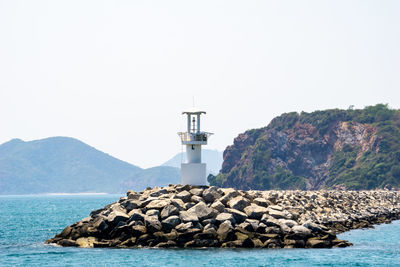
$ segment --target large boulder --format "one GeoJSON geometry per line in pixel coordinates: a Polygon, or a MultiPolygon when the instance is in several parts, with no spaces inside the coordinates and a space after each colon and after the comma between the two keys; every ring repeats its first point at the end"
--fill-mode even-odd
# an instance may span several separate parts
{"type": "Polygon", "coordinates": [[[199,219],[195,211],[193,210],[189,211],[181,211],[179,212],[179,216],[183,223],[184,222],[198,222],[199,220],[199,219]]]}
{"type": "Polygon", "coordinates": [[[195,213],[197,216],[200,221],[207,219],[212,218],[216,215],[217,212],[213,209],[209,207],[203,202],[200,202],[188,210],[189,213],[195,213]]]}
{"type": "Polygon", "coordinates": [[[171,203],[171,201],[167,199],[157,199],[152,201],[148,204],[146,205],[146,209],[163,209],[163,208],[171,203]]]}
{"type": "Polygon", "coordinates": [[[161,218],[164,219],[173,215],[179,215],[179,209],[175,206],[171,204],[166,206],[162,209],[160,216],[161,214],[161,218]]]}
{"type": "Polygon", "coordinates": [[[162,227],[161,223],[158,219],[158,216],[145,216],[144,220],[146,228],[151,232],[155,232],[160,231],[162,227]]]}
{"type": "Polygon", "coordinates": [[[236,196],[238,197],[232,198],[232,199],[227,202],[229,203],[227,203],[230,208],[235,209],[240,211],[244,211],[245,208],[250,205],[250,201],[245,198],[241,196],[236,196]]]}
{"type": "Polygon", "coordinates": [[[220,242],[224,242],[232,240],[235,237],[232,224],[231,223],[229,220],[225,220],[224,222],[219,225],[217,232],[218,238],[220,242]]]}
{"type": "Polygon", "coordinates": [[[225,205],[221,202],[218,200],[216,200],[216,201],[212,203],[210,207],[216,210],[221,213],[224,211],[225,207],[225,205]]]}
{"type": "Polygon", "coordinates": [[[162,221],[162,227],[165,229],[169,230],[175,228],[179,223],[180,225],[181,220],[180,220],[179,216],[174,215],[167,218],[162,221]]]}
{"type": "Polygon", "coordinates": [[[228,221],[232,224],[235,224],[236,222],[233,215],[231,213],[223,212],[225,213],[221,213],[217,215],[215,219],[218,224],[222,224],[223,222],[228,221]]]}
{"type": "Polygon", "coordinates": [[[78,247],[85,248],[93,248],[94,246],[95,241],[96,243],[96,238],[92,237],[81,237],[76,240],[76,244],[78,247]]]}
{"type": "Polygon", "coordinates": [[[184,202],[189,202],[191,198],[192,194],[191,196],[191,193],[185,190],[183,191],[182,191],[176,195],[175,194],[175,198],[180,199],[184,202]]]}
{"type": "Polygon", "coordinates": [[[202,196],[204,200],[208,203],[212,203],[213,202],[217,199],[221,198],[221,194],[218,191],[217,187],[213,187],[213,186],[204,190],[202,196]]]}
{"type": "Polygon", "coordinates": [[[252,219],[261,219],[263,215],[267,213],[267,208],[263,207],[260,206],[253,203],[251,205],[246,207],[244,210],[248,217],[252,219]]]}
{"type": "Polygon", "coordinates": [[[289,212],[284,210],[282,211],[277,210],[270,207],[268,207],[267,210],[268,214],[273,217],[277,219],[292,219],[293,217],[289,212]]]}
{"type": "Polygon", "coordinates": [[[238,191],[232,188],[226,188],[222,189],[225,195],[221,198],[218,199],[225,205],[227,205],[228,201],[240,195],[238,191]]]}
{"type": "Polygon", "coordinates": [[[120,222],[124,222],[128,220],[129,218],[129,216],[125,213],[117,210],[113,210],[110,214],[109,213],[105,220],[108,225],[115,226],[119,224],[120,222]]]}
{"type": "Polygon", "coordinates": [[[248,216],[244,213],[236,209],[226,209],[227,213],[229,213],[233,215],[235,223],[240,223],[246,220],[248,216]]]}

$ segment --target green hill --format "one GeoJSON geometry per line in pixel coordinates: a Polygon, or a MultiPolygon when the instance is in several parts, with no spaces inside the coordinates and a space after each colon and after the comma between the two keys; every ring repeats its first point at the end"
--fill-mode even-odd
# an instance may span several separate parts
{"type": "Polygon", "coordinates": [[[224,160],[221,171],[217,176],[209,176],[209,182],[214,185],[244,189],[319,189],[323,188],[366,189],[400,187],[400,110],[389,109],[387,105],[380,104],[362,109],[351,109],[345,110],[335,109],[305,113],[287,113],[273,119],[269,125],[264,128],[249,130],[235,138],[233,145],[228,147],[224,152],[224,160]]]}
{"type": "Polygon", "coordinates": [[[30,194],[66,192],[70,193],[83,192],[101,192],[114,193],[125,192],[127,181],[129,181],[130,189],[142,189],[148,186],[165,185],[179,181],[179,173],[178,169],[167,167],[150,168],[144,170],[138,167],[113,157],[94,148],[76,139],[65,137],[54,137],[45,139],[26,142],[19,139],[14,139],[0,146],[0,194],[30,194]]]}

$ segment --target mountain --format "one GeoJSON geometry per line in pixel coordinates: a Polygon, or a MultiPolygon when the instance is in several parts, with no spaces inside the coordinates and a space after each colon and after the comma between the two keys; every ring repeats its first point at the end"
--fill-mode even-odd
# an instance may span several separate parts
{"type": "MultiPolygon", "coordinates": [[[[219,151],[215,150],[211,150],[205,149],[203,150],[202,151],[202,162],[206,163],[207,165],[207,172],[210,173],[214,174],[218,174],[222,166],[223,157],[223,153],[219,151]]],[[[172,158],[166,162],[161,165],[164,166],[169,166],[179,168],[181,167],[181,163],[186,161],[186,152],[181,152],[176,155],[172,158]]]]}
{"type": "Polygon", "coordinates": [[[125,192],[127,183],[133,190],[139,190],[149,186],[162,186],[179,181],[179,170],[171,167],[159,167],[147,169],[143,169],[113,157],[94,148],[76,139],[65,137],[53,137],[44,139],[26,142],[19,139],[15,139],[0,145],[0,194],[28,194],[65,192],[69,193],[86,192],[101,192],[114,193],[125,192]]]}
{"type": "Polygon", "coordinates": [[[299,114],[295,112],[287,113],[273,119],[268,126],[258,129],[249,130],[234,139],[234,144],[228,147],[224,152],[224,159],[221,171],[217,176],[210,175],[208,179],[210,184],[226,187],[233,187],[241,189],[308,189],[312,190],[337,188],[358,190],[365,189],[400,187],[400,110],[389,109],[387,105],[379,104],[356,110],[350,109],[346,110],[334,109],[309,113],[303,112],[299,114]]]}

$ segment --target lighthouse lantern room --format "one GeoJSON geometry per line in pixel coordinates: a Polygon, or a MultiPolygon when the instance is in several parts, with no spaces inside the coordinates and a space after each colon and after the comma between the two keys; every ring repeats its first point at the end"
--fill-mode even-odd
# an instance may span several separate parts
{"type": "Polygon", "coordinates": [[[182,145],[186,145],[186,163],[181,164],[181,184],[198,185],[207,185],[206,176],[206,164],[201,162],[201,145],[207,145],[208,137],[213,134],[211,133],[201,131],[200,124],[200,117],[202,114],[206,114],[206,112],[193,109],[194,110],[189,111],[182,112],[183,115],[187,115],[187,131],[178,133],[181,139],[182,145]]]}

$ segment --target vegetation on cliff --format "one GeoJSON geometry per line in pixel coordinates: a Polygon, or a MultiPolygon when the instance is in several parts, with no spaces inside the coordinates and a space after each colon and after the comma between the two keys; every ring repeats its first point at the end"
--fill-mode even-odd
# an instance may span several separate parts
{"type": "Polygon", "coordinates": [[[335,109],[305,113],[286,113],[273,119],[267,127],[247,131],[235,138],[233,145],[228,147],[224,153],[224,162],[220,173],[216,176],[210,175],[208,179],[211,185],[244,189],[316,189],[327,188],[370,189],[390,187],[400,187],[400,110],[390,109],[387,105],[380,104],[373,106],[368,106],[363,109],[351,109],[345,110],[335,109]]]}

